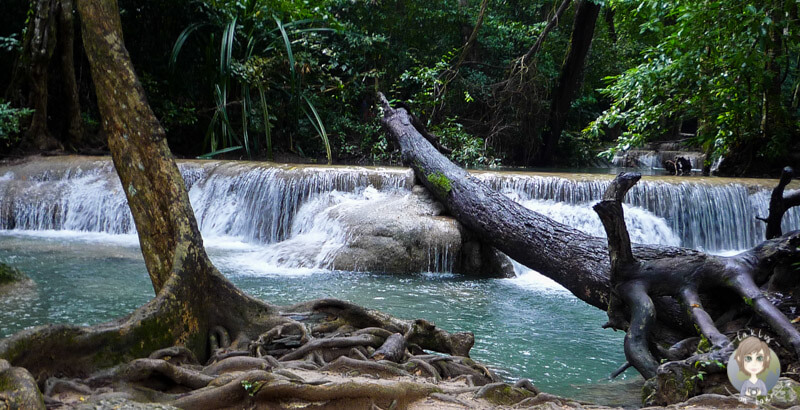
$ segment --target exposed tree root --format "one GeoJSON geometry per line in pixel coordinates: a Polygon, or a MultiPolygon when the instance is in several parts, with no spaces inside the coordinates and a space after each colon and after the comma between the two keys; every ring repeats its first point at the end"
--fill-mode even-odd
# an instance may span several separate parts
{"type": "Polygon", "coordinates": [[[778,184],[772,191],[770,201],[768,215],[766,218],[759,218],[767,224],[766,231],[766,239],[772,239],[782,236],[781,221],[786,211],[795,206],[800,206],[800,191],[796,191],[786,194],[784,193],[786,186],[790,183],[794,176],[794,171],[791,167],[787,167],[782,170],[782,174],[778,184]]]}
{"type": "Polygon", "coordinates": [[[398,333],[395,333],[386,338],[384,343],[371,356],[372,359],[377,360],[383,360],[383,359],[398,363],[405,357],[406,346],[404,336],[398,333]]]}
{"type": "MultiPolygon", "coordinates": [[[[800,356],[800,334],[787,318],[800,296],[800,278],[792,266],[800,260],[800,230],[770,239],[747,251],[726,258],[689,249],[664,246],[631,244],[622,215],[621,201],[625,193],[639,178],[631,175],[618,178],[596,208],[609,238],[593,237],[530,210],[484,184],[446,159],[417,132],[404,108],[392,108],[384,97],[380,94],[384,115],[382,122],[387,132],[400,146],[404,163],[413,169],[417,177],[447,209],[450,214],[476,235],[517,261],[556,281],[586,303],[608,311],[609,321],[603,326],[626,331],[624,347],[627,359],[645,378],[661,377],[664,359],[673,361],[673,366],[699,366],[706,357],[697,354],[710,348],[712,353],[726,351],[730,348],[729,337],[747,326],[759,325],[762,320],[777,336],[782,363],[796,363],[800,356]],[[784,294],[773,293],[783,307],[785,314],[763,294],[762,287],[784,294]]],[[[786,171],[772,197],[784,207],[800,200],[797,193],[783,194],[789,178],[786,171]]],[[[697,378],[690,382],[697,386],[706,382],[697,378]]],[[[448,377],[447,369],[437,369],[444,378],[448,377]]],[[[659,403],[675,402],[676,395],[659,403]]]]}
{"type": "MultiPolygon", "coordinates": [[[[713,320],[701,303],[699,290],[716,286],[727,288],[739,295],[746,304],[778,334],[785,344],[791,347],[796,357],[800,357],[800,334],[784,315],[766,298],[753,280],[758,271],[765,269],[757,261],[762,260],[761,264],[772,264],[772,259],[794,260],[799,257],[800,232],[795,232],[780,238],[763,243],[753,250],[753,257],[746,260],[709,256],[687,263],[686,258],[667,258],[649,261],[640,261],[634,258],[629,237],[623,215],[622,200],[627,192],[640,178],[640,174],[622,173],[611,183],[603,197],[594,207],[604,225],[608,238],[611,269],[610,273],[614,296],[625,302],[630,318],[624,345],[627,360],[646,378],[654,377],[660,364],[650,349],[650,334],[655,323],[656,309],[652,296],[671,296],[678,300],[700,332],[710,342],[712,350],[723,350],[730,344],[729,339],[718,330],[713,320]]],[[[615,312],[610,312],[609,316],[620,316],[615,312]]],[[[617,309],[619,305],[609,308],[617,309]]]]}
{"type": "MultiPolygon", "coordinates": [[[[404,348],[397,362],[369,358],[360,351],[366,346],[382,346],[388,339],[393,346],[405,345],[403,336],[395,332],[384,339],[377,334],[386,335],[373,327],[354,336],[339,336],[338,332],[312,338],[279,360],[269,356],[258,357],[234,355],[200,366],[186,347],[176,346],[155,350],[148,358],[136,359],[108,370],[100,370],[84,378],[70,379],[51,377],[42,381],[51,406],[70,406],[94,396],[103,397],[113,391],[131,399],[161,402],[182,408],[203,409],[262,406],[281,408],[306,405],[355,408],[390,407],[403,408],[412,402],[430,396],[437,400],[459,403],[467,407],[473,406],[455,396],[478,387],[462,390],[444,390],[436,384],[444,379],[465,380],[469,384],[486,385],[475,398],[484,398],[495,404],[512,404],[539,393],[528,380],[522,380],[513,386],[503,383],[489,370],[466,357],[424,354],[417,357],[404,348]],[[335,360],[323,366],[314,362],[314,356],[330,351],[343,352],[335,360]],[[311,379],[307,370],[297,374],[283,366],[302,363],[314,371],[311,379]],[[325,377],[326,373],[342,374],[336,380],[325,377]],[[415,381],[417,376],[424,376],[424,382],[415,381]],[[354,359],[347,352],[357,352],[354,359]]],[[[221,329],[209,333],[209,344],[218,341],[221,329]]],[[[39,394],[35,383],[29,375],[32,393],[39,394]]],[[[320,326],[320,323],[298,323],[303,326],[320,326]]]]}

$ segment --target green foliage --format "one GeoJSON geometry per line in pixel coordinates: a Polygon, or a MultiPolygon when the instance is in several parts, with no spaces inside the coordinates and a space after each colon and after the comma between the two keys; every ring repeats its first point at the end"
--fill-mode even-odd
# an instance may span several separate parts
{"type": "MultiPolygon", "coordinates": [[[[159,79],[149,73],[143,72],[139,77],[143,87],[145,89],[150,105],[163,128],[168,132],[176,128],[191,126],[198,122],[197,110],[191,102],[187,101],[176,101],[170,98],[165,92],[168,87],[165,80],[159,79]]],[[[86,125],[97,126],[96,121],[87,118],[86,116],[85,121],[94,122],[86,125]]]]}
{"type": "Polygon", "coordinates": [[[719,369],[725,369],[726,365],[719,361],[720,360],[699,360],[694,363],[694,367],[698,371],[689,379],[703,381],[709,367],[713,367],[719,369]]]}
{"type": "Polygon", "coordinates": [[[249,396],[253,396],[260,390],[264,383],[265,382],[261,381],[251,382],[246,380],[242,380],[241,383],[242,386],[249,396]]]}
{"type": "Polygon", "coordinates": [[[21,121],[26,117],[32,114],[33,110],[25,108],[17,108],[11,107],[11,104],[0,99],[0,143],[8,147],[14,145],[19,141],[21,132],[21,121]]]}
{"type": "Polygon", "coordinates": [[[493,156],[493,148],[488,146],[485,140],[467,133],[462,125],[456,122],[455,119],[449,119],[447,122],[433,127],[430,131],[440,138],[440,141],[444,146],[453,150],[450,159],[464,166],[471,167],[496,167],[500,165],[500,159],[493,156]]]}
{"type": "Polygon", "coordinates": [[[289,100],[287,113],[296,126],[302,113],[319,136],[325,148],[329,163],[332,159],[330,145],[322,117],[316,107],[305,79],[310,70],[310,65],[303,61],[310,43],[319,39],[318,34],[333,29],[311,26],[316,22],[307,18],[319,14],[302,9],[287,8],[285,2],[273,2],[262,0],[208,1],[197,3],[206,13],[206,21],[190,24],[178,37],[173,48],[171,62],[175,65],[181,51],[193,35],[207,29],[211,31],[204,47],[209,55],[218,55],[217,60],[207,59],[207,63],[215,62],[216,70],[209,70],[215,78],[213,92],[214,109],[203,144],[215,154],[233,151],[233,147],[243,147],[249,157],[259,152],[263,140],[268,158],[272,158],[272,118],[278,118],[269,113],[278,100],[289,100]],[[260,128],[265,138],[251,138],[250,128],[260,128]],[[232,103],[240,106],[238,120],[229,113],[232,103]],[[283,24],[283,16],[305,18],[283,24]],[[218,52],[213,54],[218,34],[218,52]],[[295,50],[298,44],[304,46],[300,53],[295,50]],[[258,96],[254,104],[253,92],[258,96]]]}
{"type": "Polygon", "coordinates": [[[418,116],[427,118],[432,115],[438,104],[440,104],[439,97],[440,90],[443,85],[443,80],[442,75],[451,65],[453,60],[457,59],[456,50],[451,50],[441,57],[432,67],[428,67],[419,63],[400,74],[398,83],[394,85],[392,92],[398,94],[400,90],[407,92],[411,92],[411,97],[406,99],[407,103],[415,108],[415,112],[418,116]]]}
{"type": "Polygon", "coordinates": [[[608,83],[602,92],[613,104],[585,129],[587,136],[598,137],[608,128],[621,127],[622,133],[615,146],[607,154],[639,145],[648,140],[663,137],[674,123],[683,119],[697,118],[701,125],[695,143],[718,156],[749,147],[761,157],[770,158],[785,154],[789,136],[796,125],[796,110],[788,110],[797,96],[792,94],[798,83],[798,68],[789,62],[798,58],[797,22],[786,18],[779,2],[730,1],[710,0],[675,0],[667,2],[646,2],[619,0],[610,3],[624,20],[621,26],[653,42],[643,53],[639,63],[619,75],[607,77],[608,83]],[[774,41],[776,36],[786,35],[790,41],[774,41]]]}
{"type": "Polygon", "coordinates": [[[6,37],[0,35],[0,50],[3,50],[9,52],[15,51],[19,48],[20,44],[17,33],[13,33],[6,37]]]}

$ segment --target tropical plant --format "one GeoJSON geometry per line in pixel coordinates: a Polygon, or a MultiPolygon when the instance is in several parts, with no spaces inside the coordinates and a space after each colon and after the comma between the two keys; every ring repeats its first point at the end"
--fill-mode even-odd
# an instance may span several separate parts
{"type": "MultiPolygon", "coordinates": [[[[236,1],[202,2],[203,6],[208,8],[209,22],[193,23],[180,34],[174,45],[170,63],[175,65],[182,49],[192,34],[210,28],[208,48],[214,44],[217,33],[221,30],[213,93],[215,104],[203,145],[211,151],[201,157],[209,157],[226,152],[244,149],[249,158],[260,151],[262,139],[251,137],[250,128],[257,127],[263,129],[266,154],[269,159],[273,157],[272,122],[276,117],[270,114],[270,91],[287,94],[295,122],[299,120],[298,113],[303,112],[323,142],[329,164],[332,160],[330,144],[323,121],[309,94],[310,90],[303,82],[303,73],[298,71],[309,68],[296,59],[295,45],[315,33],[335,31],[330,28],[313,26],[319,21],[311,19],[302,19],[283,24],[280,15],[283,10],[274,7],[275,3],[262,0],[236,1]],[[230,115],[229,108],[233,105],[241,106],[241,133],[237,132],[236,122],[230,115]],[[284,67],[288,67],[288,76],[282,73],[284,67]],[[257,100],[256,104],[252,94],[255,90],[257,100]]],[[[290,138],[289,145],[290,150],[294,148],[290,138]]]]}
{"type": "Polygon", "coordinates": [[[694,142],[716,156],[746,151],[750,161],[757,156],[768,158],[784,154],[793,129],[797,127],[797,103],[800,72],[796,64],[788,64],[800,56],[796,39],[799,28],[796,21],[786,18],[791,2],[765,1],[674,0],[669,2],[646,2],[619,0],[611,2],[627,26],[636,27],[641,34],[658,39],[643,54],[642,62],[620,75],[611,77],[603,93],[613,101],[611,106],[584,130],[588,135],[598,136],[608,128],[618,126],[622,128],[622,135],[607,154],[641,144],[647,140],[662,137],[674,123],[683,119],[699,119],[700,129],[694,142]]]}
{"type": "Polygon", "coordinates": [[[23,108],[12,108],[10,102],[5,102],[0,98],[0,143],[7,147],[16,143],[19,141],[19,135],[21,131],[20,126],[23,118],[33,113],[33,109],[23,108]]]}

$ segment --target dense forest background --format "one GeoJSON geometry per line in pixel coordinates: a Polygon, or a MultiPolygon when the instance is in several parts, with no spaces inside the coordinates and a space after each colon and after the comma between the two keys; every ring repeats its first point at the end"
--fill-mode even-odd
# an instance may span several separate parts
{"type": "MultiPolygon", "coordinates": [[[[374,96],[379,90],[408,105],[458,162],[468,166],[589,166],[615,152],[654,141],[674,141],[707,154],[706,166],[722,157],[721,174],[773,175],[785,165],[800,165],[798,129],[800,97],[800,22],[797,1],[675,0],[662,1],[376,0],[178,0],[166,2],[119,0],[125,41],[152,107],[167,132],[169,143],[175,155],[370,164],[399,162],[399,155],[381,130],[374,96]]],[[[0,153],[13,156],[35,151],[102,152],[106,147],[72,0],[6,0],[0,20],[0,92],[0,153]]]]}

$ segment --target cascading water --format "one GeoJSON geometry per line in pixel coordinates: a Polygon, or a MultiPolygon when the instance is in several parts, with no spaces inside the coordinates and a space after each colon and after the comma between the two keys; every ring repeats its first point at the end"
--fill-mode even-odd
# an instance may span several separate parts
{"type": "Polygon", "coordinates": [[[206,235],[239,237],[245,240],[262,243],[271,243],[283,240],[290,236],[294,219],[303,205],[321,195],[333,192],[360,192],[370,185],[385,191],[409,190],[412,182],[410,170],[369,170],[362,168],[272,168],[241,164],[222,164],[216,163],[212,172],[205,178],[193,185],[188,192],[202,233],[206,235]]]}
{"type": "Polygon", "coordinates": [[[610,163],[616,167],[633,167],[643,169],[664,169],[664,163],[667,161],[674,161],[676,157],[682,157],[689,160],[693,170],[701,170],[706,156],[701,152],[665,150],[654,151],[642,150],[632,150],[615,155],[610,163]]]}
{"type": "MultiPolygon", "coordinates": [[[[600,328],[606,313],[587,307],[560,285],[517,264],[518,277],[508,280],[488,280],[443,274],[385,275],[381,269],[362,269],[368,272],[331,271],[333,255],[341,255],[342,245],[354,240],[353,221],[366,220],[377,240],[384,239],[381,229],[396,222],[383,213],[388,203],[403,209],[414,202],[413,174],[407,169],[266,166],[255,163],[181,161],[180,166],[209,254],[216,266],[242,290],[255,297],[279,304],[294,304],[316,298],[336,297],[403,318],[424,317],[451,331],[473,331],[477,337],[472,357],[495,366],[504,377],[529,377],[543,390],[561,395],[603,390],[619,395],[619,385],[594,385],[623,362],[622,336],[600,328]],[[351,217],[369,213],[365,219],[351,217]],[[349,214],[349,225],[341,217],[349,214]]],[[[0,338],[38,324],[58,322],[96,324],[127,314],[154,296],[138,249],[131,216],[118,180],[108,160],[65,157],[41,159],[25,164],[0,168],[0,230],[0,259],[29,273],[37,287],[4,299],[0,315],[0,338]]],[[[646,178],[631,191],[624,211],[632,239],[637,242],[689,246],[710,250],[745,249],[763,238],[763,226],[753,217],[765,215],[772,180],[759,186],[691,179],[646,178]]],[[[601,224],[590,207],[607,187],[609,176],[545,175],[478,172],[474,174],[527,207],[594,235],[603,235],[601,224]]],[[[417,239],[433,238],[423,244],[422,267],[434,272],[452,272],[459,251],[427,229],[423,226],[417,239]]],[[[787,215],[785,230],[800,228],[798,213],[794,210],[787,215]]],[[[638,387],[631,395],[631,403],[638,403],[638,387]]],[[[428,214],[429,219],[441,221],[436,212],[428,214]]],[[[580,399],[597,398],[592,392],[580,399]]]]}
{"type": "MultiPolygon", "coordinates": [[[[350,236],[336,221],[341,210],[410,194],[414,176],[408,169],[369,169],[363,168],[266,166],[254,163],[185,161],[180,166],[202,234],[211,247],[232,240],[249,250],[251,264],[275,268],[331,268],[332,258],[350,236]]],[[[684,179],[676,182],[652,179],[641,181],[628,193],[626,219],[634,242],[683,246],[714,252],[746,249],[760,242],[764,236],[765,226],[755,218],[767,214],[769,189],[733,183],[692,182],[684,179]]],[[[54,159],[34,170],[10,167],[0,179],[0,229],[34,231],[51,230],[134,234],[132,218],[118,180],[108,160],[61,161],[54,159]]],[[[593,235],[602,236],[604,231],[591,206],[602,194],[609,182],[607,177],[573,179],[556,176],[504,173],[478,173],[479,178],[529,208],[593,235]]],[[[443,245],[432,245],[428,252],[428,268],[432,271],[452,271],[457,252],[443,245]]],[[[786,214],[784,225],[786,231],[800,227],[800,213],[795,209],[786,214]]]]}
{"type": "MultiPolygon", "coordinates": [[[[642,180],[629,191],[625,201],[632,208],[626,208],[626,218],[630,231],[641,230],[641,236],[632,238],[633,242],[678,245],[713,252],[722,252],[747,249],[762,241],[765,234],[765,224],[755,218],[768,215],[770,189],[763,186],[746,186],[740,183],[729,182],[722,184],[706,179],[695,182],[683,178],[668,182],[660,180],[642,180]],[[658,223],[644,223],[648,216],[634,214],[642,209],[662,220],[658,223]],[[661,222],[665,223],[671,232],[679,238],[677,244],[670,234],[666,236],[661,222]]],[[[599,200],[610,182],[609,178],[571,179],[555,176],[534,176],[507,174],[483,173],[478,176],[494,188],[518,198],[523,204],[527,201],[547,201],[577,206],[581,211],[570,208],[560,212],[546,206],[537,205],[538,211],[570,225],[570,220],[575,221],[573,226],[595,235],[603,236],[602,225],[590,207],[593,202],[599,200]],[[558,213],[567,214],[559,218],[558,213]]],[[[784,231],[800,229],[800,212],[796,208],[790,210],[784,217],[783,225],[784,231]]]]}

